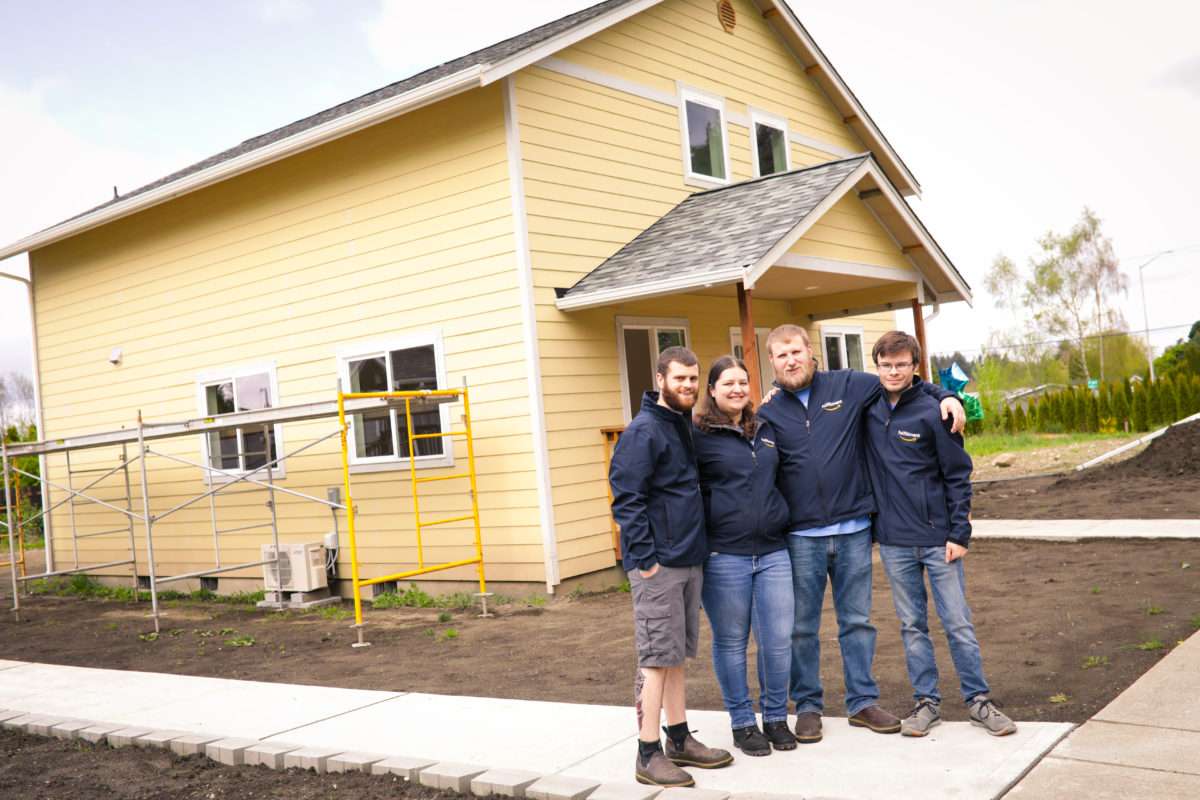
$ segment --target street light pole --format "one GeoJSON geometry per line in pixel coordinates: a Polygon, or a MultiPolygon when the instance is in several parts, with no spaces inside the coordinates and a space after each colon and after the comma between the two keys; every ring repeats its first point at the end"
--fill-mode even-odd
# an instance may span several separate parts
{"type": "Polygon", "coordinates": [[[1144,269],[1161,256],[1173,253],[1173,250],[1165,250],[1154,255],[1148,260],[1138,267],[1140,289],[1143,308],[1144,322],[1144,331],[1147,348],[1147,353],[1149,365],[1149,379],[1152,384],[1155,380],[1153,350],[1150,340],[1149,331],[1148,314],[1143,273],[1144,269]]]}

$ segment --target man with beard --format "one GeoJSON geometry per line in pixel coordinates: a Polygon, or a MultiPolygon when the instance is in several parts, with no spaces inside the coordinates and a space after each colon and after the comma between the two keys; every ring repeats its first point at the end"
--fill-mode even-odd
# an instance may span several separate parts
{"type": "MultiPolygon", "coordinates": [[[[765,342],[779,388],[759,412],[774,427],[780,458],[778,482],[790,509],[788,544],[792,563],[795,600],[790,693],[797,714],[795,734],[800,743],[814,743],[822,739],[823,690],[820,679],[819,628],[826,584],[831,582],[846,691],[845,702],[850,725],[888,734],[900,732],[900,720],[879,706],[879,689],[871,670],[877,630],[870,623],[872,569],[871,515],[877,510],[863,450],[865,410],[883,393],[877,376],[850,370],[817,372],[806,329],[788,324],[773,329],[765,342]]],[[[949,392],[931,384],[921,384],[922,390],[942,401],[942,416],[954,414],[956,432],[966,422],[960,402],[949,392]]]]}
{"type": "Polygon", "coordinates": [[[694,779],[680,767],[720,768],[734,761],[729,751],[706,747],[691,736],[686,719],[685,658],[697,656],[703,564],[707,554],[704,512],[692,439],[691,413],[699,390],[698,358],[687,348],[671,347],[662,351],[656,366],[657,392],[646,392],[640,411],[623,433],[613,453],[609,477],[613,496],[612,513],[620,527],[623,566],[629,577],[633,602],[638,669],[635,680],[635,699],[639,728],[639,747],[634,776],[639,783],[668,787],[694,786],[694,779]],[[666,711],[665,754],[659,734],[660,713],[666,711]]]}

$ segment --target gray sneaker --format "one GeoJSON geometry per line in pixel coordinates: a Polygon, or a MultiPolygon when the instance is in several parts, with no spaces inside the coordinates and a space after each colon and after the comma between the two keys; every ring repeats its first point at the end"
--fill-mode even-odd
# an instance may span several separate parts
{"type": "Polygon", "coordinates": [[[927,735],[932,727],[941,723],[940,704],[929,698],[920,698],[917,704],[909,714],[901,723],[901,735],[912,737],[922,737],[927,735]]]}
{"type": "Polygon", "coordinates": [[[998,706],[986,695],[977,695],[968,703],[969,716],[971,724],[982,727],[992,736],[1003,736],[1012,734],[1017,731],[1017,726],[1009,717],[999,710],[998,706]]]}

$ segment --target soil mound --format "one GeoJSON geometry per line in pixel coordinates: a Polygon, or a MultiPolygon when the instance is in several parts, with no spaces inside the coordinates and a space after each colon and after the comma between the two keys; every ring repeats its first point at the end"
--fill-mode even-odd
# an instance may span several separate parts
{"type": "Polygon", "coordinates": [[[1190,473],[1200,472],[1200,419],[1186,424],[1172,426],[1161,436],[1152,441],[1145,451],[1133,458],[1103,469],[1105,476],[1127,477],[1184,475],[1190,473]]]}

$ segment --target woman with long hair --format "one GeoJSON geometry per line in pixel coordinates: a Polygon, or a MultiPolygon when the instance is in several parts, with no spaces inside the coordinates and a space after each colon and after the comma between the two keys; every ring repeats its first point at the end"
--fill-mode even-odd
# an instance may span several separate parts
{"type": "Polygon", "coordinates": [[[798,745],[787,724],[788,686],[791,660],[790,641],[794,613],[791,564],[786,541],[788,511],[785,499],[775,486],[779,458],[770,424],[756,416],[749,394],[749,373],[741,361],[729,355],[718,358],[708,371],[707,386],[696,414],[695,445],[706,517],[709,555],[705,563],[702,601],[712,627],[714,668],[731,721],[735,745],[749,756],[765,756],[776,750],[792,750],[798,745]],[[752,631],[756,642],[762,728],[758,726],[747,680],[747,645],[752,631]]]}

